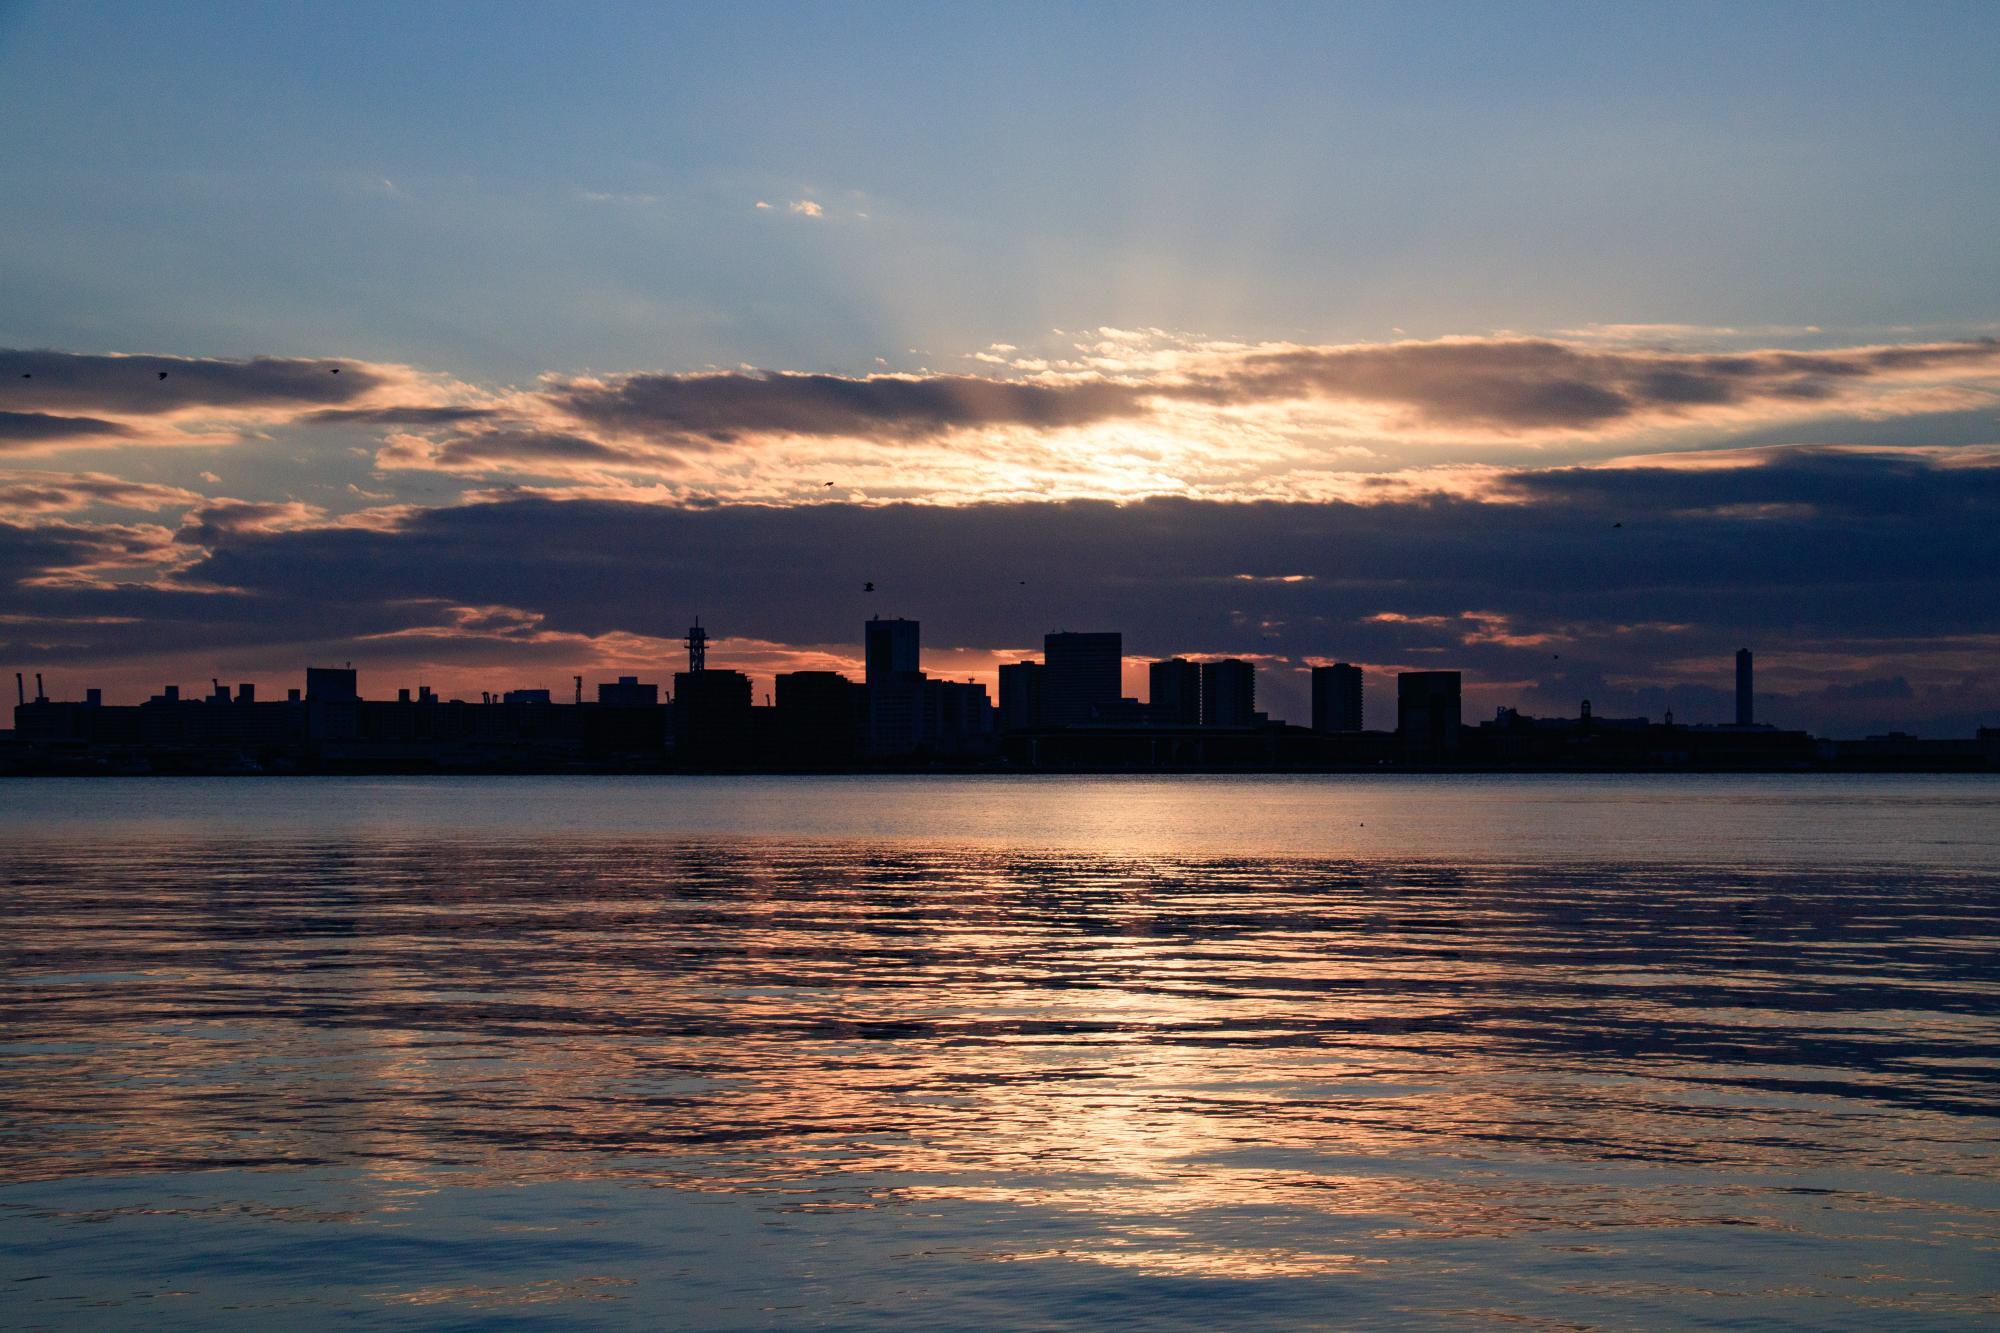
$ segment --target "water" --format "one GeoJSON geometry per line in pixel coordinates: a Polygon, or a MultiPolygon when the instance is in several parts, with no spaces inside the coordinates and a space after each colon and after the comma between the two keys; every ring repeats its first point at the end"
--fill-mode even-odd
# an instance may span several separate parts
{"type": "Polygon", "coordinates": [[[982,778],[33,781],[1,785],[0,1323],[10,1326],[1096,1326],[1991,1327],[2000,1316],[2000,781],[1972,778],[982,778]]]}

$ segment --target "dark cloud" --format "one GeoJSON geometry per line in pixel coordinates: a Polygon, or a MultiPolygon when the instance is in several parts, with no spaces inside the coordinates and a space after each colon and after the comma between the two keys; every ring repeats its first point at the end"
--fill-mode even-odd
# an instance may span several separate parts
{"type": "Polygon", "coordinates": [[[1870,380],[2000,366],[2000,341],[1989,339],[1918,346],[1704,355],[1642,350],[1607,350],[1546,340],[1502,338],[1230,352],[1194,356],[1189,369],[1172,375],[1059,383],[1006,381],[959,375],[882,375],[858,377],[784,372],[637,375],[559,385],[546,393],[548,405],[596,431],[716,445],[759,434],[891,439],[928,437],[965,429],[1007,425],[1046,430],[1146,414],[1162,400],[1178,399],[1224,406],[1316,399],[1355,401],[1405,409],[1416,425],[1510,431],[1580,430],[1640,419],[1751,405],[1815,403],[1870,380]]]}
{"type": "Polygon", "coordinates": [[[550,401],[561,410],[604,430],[724,444],[747,432],[817,436],[920,437],[961,429],[1005,425],[1052,429],[1143,412],[1147,390],[1106,382],[1052,385],[998,381],[958,375],[841,377],[833,375],[772,372],[676,375],[638,374],[603,383],[572,383],[550,392],[550,401]]]}
{"type": "Polygon", "coordinates": [[[1879,377],[2000,364],[2000,340],[1982,339],[1956,343],[1819,352],[1763,351],[1733,355],[1700,355],[1645,351],[1604,351],[1546,340],[1500,339],[1296,349],[1245,354],[1232,365],[1198,376],[1179,393],[1229,403],[1322,396],[1404,406],[1423,424],[1517,430],[1591,428],[1638,416],[1774,401],[1813,401],[1829,397],[1840,387],[1879,377]]]}
{"type": "Polygon", "coordinates": [[[466,406],[389,406],[377,408],[355,408],[325,409],[313,412],[302,418],[304,422],[314,424],[354,424],[368,426],[434,426],[459,424],[493,418],[496,414],[495,409],[466,406]]]}
{"type": "Polygon", "coordinates": [[[95,418],[59,416],[45,413],[0,410],[0,453],[56,443],[82,442],[94,437],[115,438],[131,434],[129,429],[117,423],[95,418]]]}
{"type": "Polygon", "coordinates": [[[73,510],[93,505],[150,510],[157,510],[172,505],[197,503],[200,497],[182,488],[128,480],[100,473],[17,472],[0,475],[0,514],[20,515],[73,510]]]}
{"type": "Polygon", "coordinates": [[[593,463],[611,465],[657,464],[669,457],[657,451],[637,452],[569,432],[521,428],[472,431],[435,441],[412,436],[394,437],[378,454],[378,464],[385,467],[436,467],[451,470],[477,471],[493,467],[531,468],[535,463],[556,464],[593,463]]]}
{"type": "Polygon", "coordinates": [[[230,408],[347,403],[388,383],[380,371],[360,363],[341,360],[306,360],[264,357],[245,359],[191,358],[150,355],[77,354],[57,351],[0,349],[0,412],[102,413],[114,416],[150,416],[198,408],[230,408]]]}
{"type": "Polygon", "coordinates": [[[1828,686],[1820,692],[1826,700],[1907,700],[1915,697],[1915,693],[1907,679],[1899,675],[1828,686]]]}
{"type": "Polygon", "coordinates": [[[34,581],[78,575],[85,571],[140,570],[159,566],[174,556],[169,531],[154,525],[92,524],[53,522],[26,524],[0,522],[0,565],[15,590],[0,602],[0,607],[10,602],[21,609],[46,593],[30,586],[34,581]]]}
{"type": "Polygon", "coordinates": [[[297,501],[265,502],[220,498],[202,504],[188,513],[173,540],[181,544],[216,547],[231,539],[245,535],[278,531],[308,523],[320,515],[320,511],[297,501]]]}

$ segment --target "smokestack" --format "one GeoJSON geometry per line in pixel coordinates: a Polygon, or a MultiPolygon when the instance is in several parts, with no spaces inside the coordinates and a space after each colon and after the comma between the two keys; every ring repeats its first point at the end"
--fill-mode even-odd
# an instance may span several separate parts
{"type": "Polygon", "coordinates": [[[1749,648],[1739,649],[1736,655],[1736,725],[1746,728],[1754,724],[1753,656],[1749,648]]]}
{"type": "Polygon", "coordinates": [[[17,671],[16,675],[17,685],[17,703],[24,706],[26,702],[24,678],[23,673],[17,671]]]}
{"type": "Polygon", "coordinates": [[[43,681],[43,677],[42,673],[36,672],[37,688],[36,702],[46,702],[46,696],[43,681]]]}

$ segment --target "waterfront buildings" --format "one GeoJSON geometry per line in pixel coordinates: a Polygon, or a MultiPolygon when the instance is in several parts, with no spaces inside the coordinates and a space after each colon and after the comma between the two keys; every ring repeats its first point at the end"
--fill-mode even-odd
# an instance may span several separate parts
{"type": "Polygon", "coordinates": [[[1043,724],[1052,727],[1082,725],[1119,703],[1121,694],[1122,636],[1119,632],[1076,633],[1062,631],[1044,636],[1043,724]]]}
{"type": "Polygon", "coordinates": [[[1453,757],[1459,749],[1461,718],[1461,674],[1456,671],[1402,672],[1398,677],[1398,733],[1407,753],[1413,758],[1439,760],[1453,757]]]}
{"type": "Polygon", "coordinates": [[[1311,673],[1311,728],[1323,734],[1350,733],[1364,731],[1364,673],[1360,667],[1345,662],[1331,665],[1313,667],[1311,673]]]}
{"type": "Polygon", "coordinates": [[[1258,721],[1255,706],[1255,670],[1253,664],[1240,659],[1231,658],[1201,663],[1201,725],[1208,727],[1242,728],[1255,725],[1258,721]]]}

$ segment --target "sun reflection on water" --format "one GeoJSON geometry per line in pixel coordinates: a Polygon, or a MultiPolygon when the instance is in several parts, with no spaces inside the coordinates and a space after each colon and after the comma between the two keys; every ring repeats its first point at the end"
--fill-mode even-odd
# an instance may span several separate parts
{"type": "MultiPolygon", "coordinates": [[[[1941,873],[1886,893],[1880,876],[1788,870],[1127,856],[995,849],[541,840],[349,845],[203,841],[21,849],[12,856],[1,1185],[230,1171],[338,1172],[352,1193],[344,1208],[246,1205],[266,1225],[389,1225],[472,1191],[594,1188],[727,1198],[819,1226],[978,1213],[935,1252],[960,1265],[1091,1265],[1165,1279],[1309,1282],[1391,1269],[1450,1286],[1471,1245],[1504,1241],[1576,1263],[1687,1234],[1839,1238],[1960,1256],[2000,1244],[1993,1175],[1996,991],[1981,950],[2000,938],[2000,903],[1980,876],[1941,873]]],[[[626,1300],[631,1273],[582,1269],[514,1282],[440,1280],[381,1295],[386,1302],[471,1309],[626,1300]]],[[[1818,1299],[1929,1310],[1986,1309],[1992,1282],[1954,1258],[1869,1288],[1823,1272],[1799,1288],[1818,1299]]],[[[574,1231],[566,1218],[495,1223],[515,1243],[574,1231]]]]}

